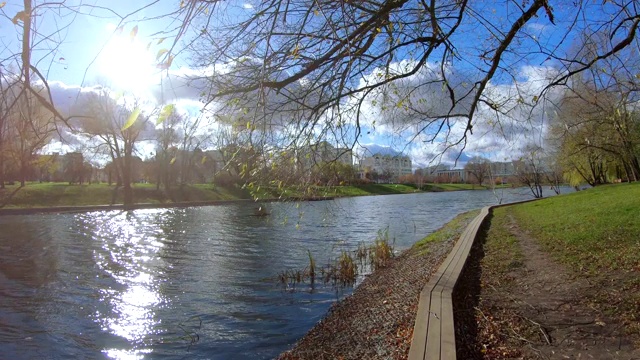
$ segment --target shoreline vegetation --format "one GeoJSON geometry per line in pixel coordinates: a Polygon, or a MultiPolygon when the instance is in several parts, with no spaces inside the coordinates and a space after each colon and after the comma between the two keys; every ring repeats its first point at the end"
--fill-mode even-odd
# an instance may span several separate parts
{"type": "MultiPolygon", "coordinates": [[[[153,184],[134,184],[133,189],[134,204],[128,208],[174,207],[223,204],[236,202],[259,201],[279,201],[320,200],[344,197],[450,191],[469,190],[483,190],[488,188],[467,184],[426,184],[419,188],[415,185],[401,184],[371,184],[325,187],[313,187],[298,191],[292,188],[262,188],[252,192],[239,186],[219,186],[211,184],[202,184],[177,186],[168,191],[158,188],[153,184]]],[[[37,212],[82,211],[82,209],[123,209],[123,190],[106,184],[85,184],[81,185],[64,183],[29,183],[25,186],[9,185],[4,189],[0,189],[0,214],[25,214],[37,212]]]]}
{"type": "MultiPolygon", "coordinates": [[[[556,353],[579,358],[581,349],[586,353],[596,351],[603,359],[612,354],[635,356],[640,354],[640,244],[640,223],[636,220],[640,210],[640,182],[597,186],[587,190],[497,209],[485,225],[484,234],[474,246],[455,300],[456,327],[459,355],[470,359],[535,358],[556,353]],[[549,293],[559,305],[549,307],[549,293]],[[573,323],[577,313],[581,320],[573,323]]],[[[291,348],[280,355],[280,359],[340,358],[406,359],[411,344],[419,294],[478,211],[471,211],[460,215],[372,272],[349,296],[333,304],[325,317],[291,348]]],[[[21,201],[37,206],[95,206],[106,199],[111,199],[113,188],[106,185],[30,184],[15,193],[13,205],[6,206],[7,210],[38,212],[44,208],[20,207],[21,201]]],[[[154,184],[135,186],[136,201],[146,201],[151,206],[185,206],[255,200],[247,189],[225,188],[210,185],[193,185],[175,189],[184,192],[174,199],[150,196],[156,191],[154,184]]],[[[363,186],[351,186],[315,189],[316,198],[426,192],[409,185],[370,184],[363,186]]],[[[471,185],[429,184],[426,191],[473,190],[471,185]]],[[[280,195],[287,199],[305,199],[301,194],[290,191],[280,195]]],[[[309,271],[321,271],[310,256],[309,271]]],[[[0,192],[2,197],[15,190],[10,187],[0,192]]],[[[283,273],[283,283],[296,282],[283,273]]]]}
{"type": "Polygon", "coordinates": [[[459,354],[466,359],[553,358],[580,358],[584,356],[600,359],[640,359],[640,222],[640,182],[593,187],[587,190],[523,204],[496,209],[487,225],[485,236],[475,243],[463,283],[457,309],[455,303],[459,354]]]}
{"type": "MultiPolygon", "coordinates": [[[[545,358],[560,354],[568,358],[578,358],[585,354],[597,354],[599,358],[634,358],[640,355],[640,246],[640,224],[636,221],[640,210],[640,182],[601,186],[578,192],[496,209],[484,226],[483,236],[474,245],[454,302],[456,317],[456,335],[459,358],[473,359],[545,358]]],[[[390,261],[388,265],[373,272],[346,298],[332,305],[326,316],[289,350],[282,353],[278,359],[406,359],[411,343],[419,293],[478,211],[462,214],[390,261]]]]}
{"type": "Polygon", "coordinates": [[[440,229],[417,242],[413,246],[387,261],[370,274],[357,286],[352,294],[332,305],[325,317],[289,350],[282,353],[277,359],[403,359],[408,356],[418,304],[419,293],[449,253],[455,242],[467,226],[480,211],[474,210],[459,215],[440,229]]]}

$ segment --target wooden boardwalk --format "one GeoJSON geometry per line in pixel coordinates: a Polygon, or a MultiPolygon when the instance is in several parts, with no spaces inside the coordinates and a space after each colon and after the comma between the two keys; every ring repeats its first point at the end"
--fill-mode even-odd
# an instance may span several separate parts
{"type": "Polygon", "coordinates": [[[410,360],[456,359],[455,329],[454,324],[452,294],[459,277],[464,268],[471,249],[481,227],[491,208],[485,206],[481,211],[467,227],[446,259],[421,292],[409,356],[410,360]]]}
{"type": "Polygon", "coordinates": [[[413,360],[449,360],[456,359],[455,325],[454,323],[452,294],[469,256],[472,247],[485,220],[492,209],[539,200],[538,198],[516,202],[484,207],[467,227],[443,263],[420,293],[419,301],[412,341],[408,359],[413,360]]]}

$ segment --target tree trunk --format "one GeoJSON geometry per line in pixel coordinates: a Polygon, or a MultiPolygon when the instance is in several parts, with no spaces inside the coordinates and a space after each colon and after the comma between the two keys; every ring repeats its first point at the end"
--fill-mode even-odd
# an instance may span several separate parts
{"type": "Polygon", "coordinates": [[[27,161],[24,157],[24,154],[23,156],[20,160],[20,179],[21,187],[23,187],[26,185],[27,171],[27,161]]]}
{"type": "Polygon", "coordinates": [[[0,148],[0,189],[5,189],[5,164],[3,150],[1,146],[0,148]]]}
{"type": "Polygon", "coordinates": [[[123,205],[126,207],[133,205],[133,194],[131,186],[132,178],[131,180],[132,160],[132,147],[130,142],[126,141],[124,147],[125,152],[124,161],[124,165],[122,171],[123,193],[123,205]]]}

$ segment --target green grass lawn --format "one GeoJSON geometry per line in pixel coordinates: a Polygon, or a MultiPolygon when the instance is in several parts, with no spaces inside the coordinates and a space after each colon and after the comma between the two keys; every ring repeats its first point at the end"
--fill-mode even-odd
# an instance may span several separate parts
{"type": "Polygon", "coordinates": [[[377,195],[406,194],[420,192],[414,185],[398,184],[362,184],[360,185],[334,186],[329,187],[325,186],[314,186],[295,188],[297,187],[287,187],[278,189],[277,187],[257,187],[254,189],[258,197],[272,198],[275,197],[294,197],[298,198],[319,197],[339,197],[358,196],[377,195]]]}
{"type": "Polygon", "coordinates": [[[327,193],[332,193],[336,196],[350,196],[373,195],[403,194],[420,192],[415,186],[402,184],[364,184],[362,185],[340,186],[329,188],[327,189],[327,193]]]}
{"type": "MultiPolygon", "coordinates": [[[[122,188],[118,191],[114,200],[114,187],[106,184],[94,184],[72,185],[65,183],[29,183],[21,189],[18,185],[9,186],[4,190],[0,190],[0,203],[6,203],[5,208],[51,207],[58,206],[74,206],[116,204],[122,203],[122,188]]],[[[158,203],[196,201],[208,201],[246,199],[250,198],[249,192],[238,187],[221,188],[210,184],[186,185],[182,187],[176,186],[168,193],[162,189],[156,190],[155,184],[134,184],[133,189],[135,203],[158,203]]]]}
{"type": "Polygon", "coordinates": [[[640,271],[640,183],[632,183],[597,187],[587,190],[512,207],[510,211],[516,216],[521,227],[529,232],[551,253],[559,260],[569,265],[575,270],[596,274],[605,271],[640,271]]]}
{"type": "Polygon", "coordinates": [[[450,191],[467,190],[486,189],[477,185],[469,184],[457,184],[451,183],[453,184],[428,184],[424,185],[424,188],[429,191],[450,191]]]}
{"type": "Polygon", "coordinates": [[[420,252],[428,251],[429,247],[428,245],[435,242],[440,242],[460,237],[468,225],[480,212],[480,210],[473,210],[459,215],[439,229],[419,241],[414,244],[412,248],[420,252]]]}
{"type": "MultiPolygon", "coordinates": [[[[597,295],[589,299],[593,307],[621,320],[628,333],[640,334],[640,183],[631,183],[597,187],[588,190],[496,210],[491,226],[505,218],[507,212],[514,215],[521,229],[528,232],[552,257],[569,268],[576,276],[585,277],[599,289],[597,295]]],[[[487,242],[488,246],[492,239],[498,239],[506,249],[510,245],[509,236],[490,235],[487,242]]],[[[517,253],[495,249],[500,253],[505,253],[507,257],[517,257],[517,253]]]]}
{"type": "MultiPolygon", "coordinates": [[[[451,191],[460,190],[483,189],[482,187],[465,184],[431,184],[424,186],[420,191],[415,185],[399,184],[369,184],[327,187],[318,186],[302,187],[262,187],[256,186],[250,190],[237,186],[222,187],[211,184],[202,184],[174,186],[169,193],[163,189],[157,190],[155,184],[133,184],[134,203],[157,203],[231,200],[256,198],[291,198],[336,197],[401,194],[407,194],[428,191],[451,191]]],[[[17,185],[7,186],[5,190],[0,190],[0,203],[6,208],[16,208],[95,205],[122,204],[122,188],[118,192],[114,200],[114,187],[103,183],[99,184],[70,185],[66,183],[42,183],[32,182],[21,188],[17,185]]]]}

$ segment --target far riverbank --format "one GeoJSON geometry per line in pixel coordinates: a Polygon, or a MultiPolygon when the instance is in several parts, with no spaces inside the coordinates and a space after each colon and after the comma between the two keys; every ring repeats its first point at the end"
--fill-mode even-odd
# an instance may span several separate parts
{"type": "Polygon", "coordinates": [[[158,189],[152,184],[135,184],[134,189],[134,204],[127,206],[122,205],[122,190],[106,184],[94,184],[72,185],[65,183],[30,183],[23,187],[15,185],[0,190],[0,215],[24,215],[40,213],[51,213],[155,208],[224,205],[236,203],[257,202],[326,200],[341,197],[399,194],[467,190],[482,190],[486,188],[468,184],[427,184],[419,188],[415,185],[399,184],[370,184],[328,187],[312,187],[303,192],[292,189],[260,189],[258,195],[253,194],[246,189],[238,186],[218,186],[211,184],[200,184],[179,186],[168,192],[163,189],[158,189]]]}

